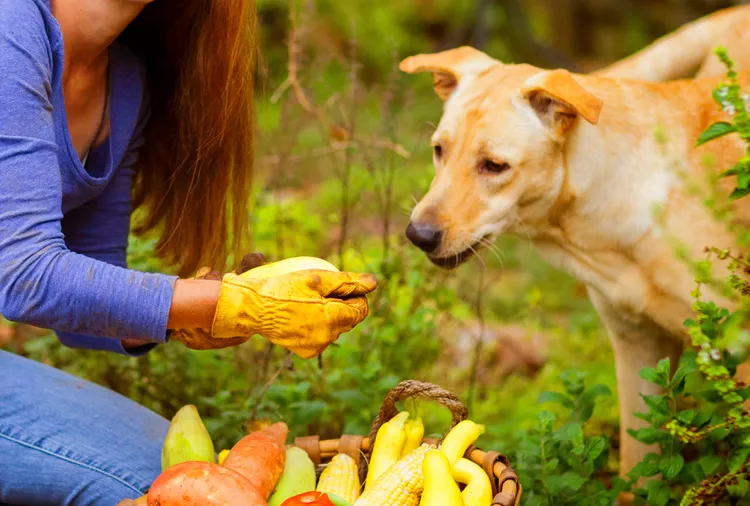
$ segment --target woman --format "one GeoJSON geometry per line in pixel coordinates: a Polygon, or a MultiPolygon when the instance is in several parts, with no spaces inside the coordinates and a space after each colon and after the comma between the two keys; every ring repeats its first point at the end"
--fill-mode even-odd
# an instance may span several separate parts
{"type": "MultiPolygon", "coordinates": [[[[197,350],[237,345],[256,333],[309,359],[368,316],[366,296],[377,285],[371,275],[309,271],[258,281],[232,273],[210,279],[187,279],[127,270],[125,256],[132,207],[143,206],[145,217],[138,232],[159,231],[158,253],[184,275],[205,264],[225,266],[229,241],[235,251],[246,223],[252,152],[252,102],[255,16],[253,0],[0,0],[0,314],[11,320],[54,329],[65,345],[138,356],[171,338],[197,350]]],[[[31,361],[0,351],[0,504],[111,504],[141,495],[159,472],[161,444],[169,423],[164,419],[111,392],[31,361]]]]}

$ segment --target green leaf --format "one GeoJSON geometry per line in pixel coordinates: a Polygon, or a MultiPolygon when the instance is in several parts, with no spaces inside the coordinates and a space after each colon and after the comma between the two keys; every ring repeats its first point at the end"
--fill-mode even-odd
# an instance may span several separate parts
{"type": "Polygon", "coordinates": [[[579,490],[585,483],[586,479],[583,477],[571,472],[567,472],[561,475],[554,475],[548,476],[543,479],[543,484],[549,493],[554,496],[558,496],[566,489],[574,492],[579,490]]]}
{"type": "Polygon", "coordinates": [[[741,198],[750,194],[750,188],[736,188],[730,195],[730,200],[735,200],[741,198]]]}
{"type": "Polygon", "coordinates": [[[738,471],[748,460],[750,456],[750,448],[735,448],[729,455],[727,460],[727,464],[730,472],[734,473],[738,471]]]}
{"type": "Polygon", "coordinates": [[[651,396],[645,395],[641,395],[641,396],[648,407],[652,410],[658,413],[665,415],[670,414],[670,409],[669,405],[668,400],[665,395],[657,395],[651,396]]]}
{"type": "Polygon", "coordinates": [[[660,456],[652,453],[646,455],[646,457],[640,462],[628,473],[628,477],[633,481],[640,477],[652,477],[659,473],[660,456]]]}
{"type": "Polygon", "coordinates": [[[696,416],[697,412],[693,409],[689,409],[676,413],[675,418],[681,422],[687,425],[691,423],[696,416]]]}
{"type": "Polygon", "coordinates": [[[734,176],[738,174],[738,169],[735,167],[731,167],[733,168],[728,169],[721,173],[720,172],[720,177],[727,177],[734,176]]]}
{"type": "Polygon", "coordinates": [[[666,480],[673,480],[677,476],[684,466],[684,460],[682,456],[678,454],[674,455],[667,455],[663,456],[660,462],[659,467],[662,477],[666,480]]]}
{"type": "Polygon", "coordinates": [[[325,402],[317,400],[311,401],[304,401],[290,404],[289,407],[295,414],[302,423],[311,423],[321,418],[327,407],[325,402]]]}
{"type": "Polygon", "coordinates": [[[553,439],[564,442],[569,442],[575,446],[583,444],[583,430],[581,424],[570,423],[563,426],[553,434],[553,439]]]}
{"type": "Polygon", "coordinates": [[[702,469],[706,476],[713,474],[720,466],[722,461],[721,457],[714,455],[706,455],[701,457],[698,461],[702,469]]]}
{"type": "Polygon", "coordinates": [[[703,470],[698,461],[694,460],[695,461],[686,462],[679,476],[679,482],[682,483],[698,482],[707,477],[703,470]]]}
{"type": "Polygon", "coordinates": [[[630,434],[638,441],[645,444],[651,444],[668,439],[671,436],[666,432],[654,427],[639,428],[638,431],[628,430],[629,435],[630,434]]]}
{"type": "Polygon", "coordinates": [[[597,459],[605,450],[607,446],[606,438],[599,436],[591,439],[590,443],[589,441],[585,459],[589,461],[593,461],[597,459]]]}
{"type": "Polygon", "coordinates": [[[559,459],[557,458],[553,458],[548,460],[543,464],[544,471],[548,474],[553,472],[557,467],[559,463],[559,459]]]}
{"type": "Polygon", "coordinates": [[[697,413],[697,415],[693,418],[692,423],[695,426],[700,428],[701,427],[710,421],[712,414],[709,410],[705,410],[697,413]]]}
{"type": "Polygon", "coordinates": [[[726,122],[717,122],[708,127],[700,136],[696,143],[696,147],[726,135],[737,131],[735,126],[726,122]]]}
{"type": "Polygon", "coordinates": [[[715,429],[711,432],[709,437],[711,441],[716,442],[721,441],[726,438],[729,434],[729,430],[723,427],[715,429]]]}
{"type": "Polygon", "coordinates": [[[669,501],[670,496],[670,492],[665,483],[659,481],[654,480],[647,482],[646,487],[648,492],[647,499],[649,506],[666,506],[669,501]]]}
{"type": "Polygon", "coordinates": [[[558,496],[562,491],[565,485],[563,481],[562,476],[558,475],[551,475],[543,478],[542,481],[544,487],[551,496],[558,496]]]}
{"type": "Polygon", "coordinates": [[[612,480],[611,487],[612,485],[612,491],[617,494],[630,490],[630,486],[627,481],[623,479],[616,475],[612,480]]]}
{"type": "Polygon", "coordinates": [[[750,491],[750,483],[746,479],[739,477],[737,484],[727,486],[727,490],[730,495],[734,497],[740,497],[738,498],[746,497],[750,491]]]}
{"type": "Polygon", "coordinates": [[[685,379],[685,377],[689,374],[697,370],[697,366],[694,362],[690,362],[682,361],[679,366],[669,383],[668,386],[671,390],[675,388],[685,379]]]}
{"type": "Polygon", "coordinates": [[[661,387],[666,388],[668,382],[667,375],[661,372],[658,368],[650,367],[646,367],[641,369],[639,373],[640,377],[657,385],[661,387]]]}
{"type": "Polygon", "coordinates": [[[561,393],[552,391],[545,391],[540,394],[537,401],[538,404],[551,403],[555,403],[560,404],[566,408],[573,409],[574,403],[572,399],[565,395],[561,393]]]}
{"type": "Polygon", "coordinates": [[[547,410],[543,410],[537,415],[537,419],[539,427],[542,432],[548,431],[549,427],[555,422],[556,418],[554,414],[547,410]]]}
{"type": "Polygon", "coordinates": [[[612,395],[611,389],[607,386],[603,384],[597,384],[590,387],[585,390],[583,396],[587,399],[593,401],[598,397],[603,396],[608,396],[612,395]]]}

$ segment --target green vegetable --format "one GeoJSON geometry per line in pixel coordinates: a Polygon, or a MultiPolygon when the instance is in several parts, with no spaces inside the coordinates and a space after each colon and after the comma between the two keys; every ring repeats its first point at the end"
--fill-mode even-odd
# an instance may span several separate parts
{"type": "Polygon", "coordinates": [[[286,449],[286,458],[284,470],[274,492],[268,500],[268,506],[279,506],[287,499],[306,492],[314,491],[316,486],[316,471],[315,466],[305,451],[297,447],[291,446],[286,449]]]}
{"type": "Polygon", "coordinates": [[[212,440],[206,428],[201,419],[196,407],[192,405],[186,405],[177,412],[172,420],[162,448],[162,472],[170,467],[184,462],[197,461],[215,463],[215,454],[212,440]]]}
{"type": "Polygon", "coordinates": [[[329,498],[334,505],[335,506],[352,506],[352,504],[344,499],[337,495],[332,493],[327,494],[329,498]]]}

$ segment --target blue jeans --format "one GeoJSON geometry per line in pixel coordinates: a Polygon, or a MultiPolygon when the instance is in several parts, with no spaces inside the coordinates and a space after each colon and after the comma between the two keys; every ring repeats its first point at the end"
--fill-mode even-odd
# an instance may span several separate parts
{"type": "Polygon", "coordinates": [[[161,447],[169,425],[167,420],[119,394],[50,367],[0,350],[0,505],[70,506],[89,505],[115,506],[122,499],[140,497],[160,473],[161,447]]]}

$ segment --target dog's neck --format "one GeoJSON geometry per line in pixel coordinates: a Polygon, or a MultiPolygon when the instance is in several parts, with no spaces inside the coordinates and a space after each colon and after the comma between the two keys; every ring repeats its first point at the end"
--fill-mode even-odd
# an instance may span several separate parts
{"type": "Polygon", "coordinates": [[[548,212],[546,222],[537,224],[545,236],[552,233],[560,239],[586,250],[604,249],[626,251],[632,248],[646,236],[658,234],[657,211],[667,205],[674,189],[680,186],[679,170],[688,170],[686,155],[694,142],[689,131],[673,125],[691,122],[684,103],[665,99],[662,93],[648,86],[633,83],[615,87],[610,85],[591,90],[603,99],[605,104],[599,123],[592,125],[579,118],[565,142],[563,160],[564,180],[557,199],[548,212]],[[619,107],[615,110],[608,110],[606,103],[628,104],[633,95],[654,105],[646,114],[638,108],[619,107]],[[686,115],[685,122],[675,121],[675,116],[686,115]],[[670,130],[665,132],[660,126],[670,124],[670,130]],[[656,96],[650,99],[643,96],[652,93],[656,96]]]}
{"type": "MultiPolygon", "coordinates": [[[[662,327],[679,330],[686,315],[680,309],[690,308],[690,291],[695,283],[689,270],[674,257],[674,239],[684,241],[702,255],[704,245],[721,243],[723,232],[710,218],[700,199],[688,198],[678,172],[689,169],[687,155],[695,140],[691,116],[679,99],[665,99],[663,95],[646,100],[654,106],[646,119],[639,110],[623,108],[604,115],[596,126],[579,121],[566,141],[564,163],[565,177],[556,200],[543,220],[525,223],[514,231],[523,237],[527,234],[547,259],[606,296],[612,302],[637,314],[647,312],[645,305],[656,298],[677,304],[670,314],[678,315],[673,320],[659,322],[662,327]],[[671,119],[667,142],[660,142],[659,126],[662,119],[671,119]],[[658,219],[660,207],[664,220],[658,219]]],[[[629,94],[636,85],[625,85],[611,93],[629,94]]],[[[629,103],[620,97],[619,103],[629,103]]]]}

